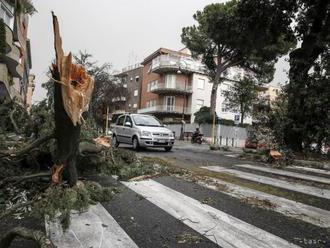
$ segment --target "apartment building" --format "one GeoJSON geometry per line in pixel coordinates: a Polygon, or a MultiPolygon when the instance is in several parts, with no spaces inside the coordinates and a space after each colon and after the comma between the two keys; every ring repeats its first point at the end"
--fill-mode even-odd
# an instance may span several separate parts
{"type": "Polygon", "coordinates": [[[261,98],[266,101],[267,101],[268,104],[270,104],[274,101],[275,101],[277,97],[278,97],[281,92],[281,88],[276,86],[263,86],[265,87],[260,87],[259,96],[259,98],[261,98]]]}
{"type": "MultiPolygon", "coordinates": [[[[27,106],[27,95],[28,91],[30,70],[32,66],[31,58],[30,41],[27,36],[29,15],[24,10],[24,8],[33,8],[33,6],[18,6],[20,2],[13,0],[0,0],[0,45],[0,70],[0,102],[6,98],[13,99],[24,106],[27,106]]],[[[27,1],[26,4],[30,4],[27,1]]]]}
{"type": "Polygon", "coordinates": [[[112,103],[114,106],[114,112],[115,114],[127,112],[136,113],[140,107],[141,91],[141,86],[143,74],[143,67],[139,64],[135,64],[137,65],[130,66],[122,69],[121,73],[114,75],[119,79],[119,83],[126,89],[121,96],[118,96],[112,99],[112,103]]]}
{"type": "MultiPolygon", "coordinates": [[[[161,48],[156,51],[144,59],[142,63],[143,69],[141,91],[141,104],[138,113],[153,114],[165,123],[180,123],[182,119],[187,123],[192,123],[194,120],[194,115],[202,106],[210,106],[210,100],[212,84],[206,74],[205,66],[199,61],[191,57],[191,52],[187,49],[183,49],[179,51],[175,51],[165,48],[161,48]]],[[[218,88],[218,94],[216,110],[219,118],[233,120],[236,113],[231,112],[227,109],[222,95],[222,91],[227,90],[231,84],[230,82],[225,82],[218,88]]],[[[234,77],[236,71],[234,70],[229,72],[229,77],[234,77]]],[[[243,121],[247,123],[252,123],[251,118],[247,118],[243,121]]]]}

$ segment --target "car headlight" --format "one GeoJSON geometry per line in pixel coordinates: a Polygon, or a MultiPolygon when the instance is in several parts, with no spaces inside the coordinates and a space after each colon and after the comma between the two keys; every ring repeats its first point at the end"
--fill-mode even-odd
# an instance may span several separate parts
{"type": "Polygon", "coordinates": [[[147,131],[142,131],[141,134],[141,136],[147,137],[151,137],[151,132],[147,131]]]}

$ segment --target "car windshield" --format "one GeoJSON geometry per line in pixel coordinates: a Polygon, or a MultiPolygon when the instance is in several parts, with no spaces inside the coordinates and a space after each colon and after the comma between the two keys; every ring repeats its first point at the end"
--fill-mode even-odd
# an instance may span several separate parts
{"type": "Polygon", "coordinates": [[[132,116],[135,123],[135,125],[140,126],[154,126],[156,127],[163,126],[161,122],[154,117],[153,116],[141,115],[136,115],[132,116]]]}

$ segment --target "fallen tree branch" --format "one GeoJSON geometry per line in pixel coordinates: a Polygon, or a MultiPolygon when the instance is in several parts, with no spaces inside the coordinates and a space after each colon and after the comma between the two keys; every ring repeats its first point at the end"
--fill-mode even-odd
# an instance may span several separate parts
{"type": "Polygon", "coordinates": [[[14,108],[11,112],[9,116],[10,119],[15,130],[17,134],[20,134],[21,133],[14,118],[14,113],[15,113],[17,108],[15,106],[14,108]]]}
{"type": "Polygon", "coordinates": [[[29,175],[17,176],[5,178],[4,180],[0,181],[0,189],[4,185],[11,182],[15,182],[14,185],[16,185],[24,181],[41,177],[51,176],[50,172],[40,172],[42,173],[31,174],[29,175]]]}
{"type": "Polygon", "coordinates": [[[12,152],[2,152],[3,156],[18,157],[27,153],[33,149],[40,146],[41,145],[50,140],[54,138],[55,138],[55,133],[50,133],[52,134],[47,135],[32,142],[32,143],[20,150],[12,152]]]}
{"type": "MultiPolygon", "coordinates": [[[[19,209],[32,205],[34,202],[35,204],[35,200],[30,200],[32,201],[29,201],[22,203],[14,205],[13,207],[3,212],[0,216],[0,220],[14,213],[19,209]]],[[[0,247],[2,248],[1,244],[0,247]]]]}
{"type": "Polygon", "coordinates": [[[55,248],[55,246],[51,241],[49,238],[47,238],[45,234],[41,231],[30,229],[29,229],[22,227],[16,227],[7,232],[4,236],[1,237],[0,243],[0,247],[3,248],[9,248],[12,241],[18,236],[23,238],[26,239],[35,241],[39,246],[41,248],[55,248]]]}

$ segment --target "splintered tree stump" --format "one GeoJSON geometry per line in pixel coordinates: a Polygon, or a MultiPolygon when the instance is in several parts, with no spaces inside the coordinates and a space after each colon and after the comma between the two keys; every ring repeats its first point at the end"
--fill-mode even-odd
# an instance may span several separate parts
{"type": "Polygon", "coordinates": [[[55,136],[57,140],[57,150],[55,156],[55,164],[52,169],[52,182],[56,184],[60,183],[63,170],[65,180],[66,178],[70,186],[76,185],[78,177],[76,166],[76,162],[79,151],[79,143],[82,120],[82,113],[88,110],[89,104],[94,86],[94,80],[86,71],[83,67],[72,63],[72,54],[65,55],[62,46],[62,40],[60,34],[59,24],[56,16],[52,12],[54,33],[54,44],[56,59],[56,63],[52,67],[52,76],[54,80],[54,101],[55,123],[55,136]]]}
{"type": "MultiPolygon", "coordinates": [[[[75,127],[63,106],[61,85],[59,83],[55,83],[54,98],[55,127],[55,135],[57,142],[57,147],[55,155],[55,165],[64,165],[64,178],[67,179],[70,186],[74,186],[77,182],[78,178],[76,166],[76,162],[79,151],[79,143],[81,127],[78,123],[75,127]]],[[[58,183],[60,182],[62,170],[56,170],[56,166],[53,167],[53,173],[57,173],[60,175],[53,174],[52,179],[57,177],[59,181],[53,180],[53,183],[58,183]]],[[[59,73],[56,68],[52,70],[52,75],[54,79],[60,81],[59,73]]]]}

